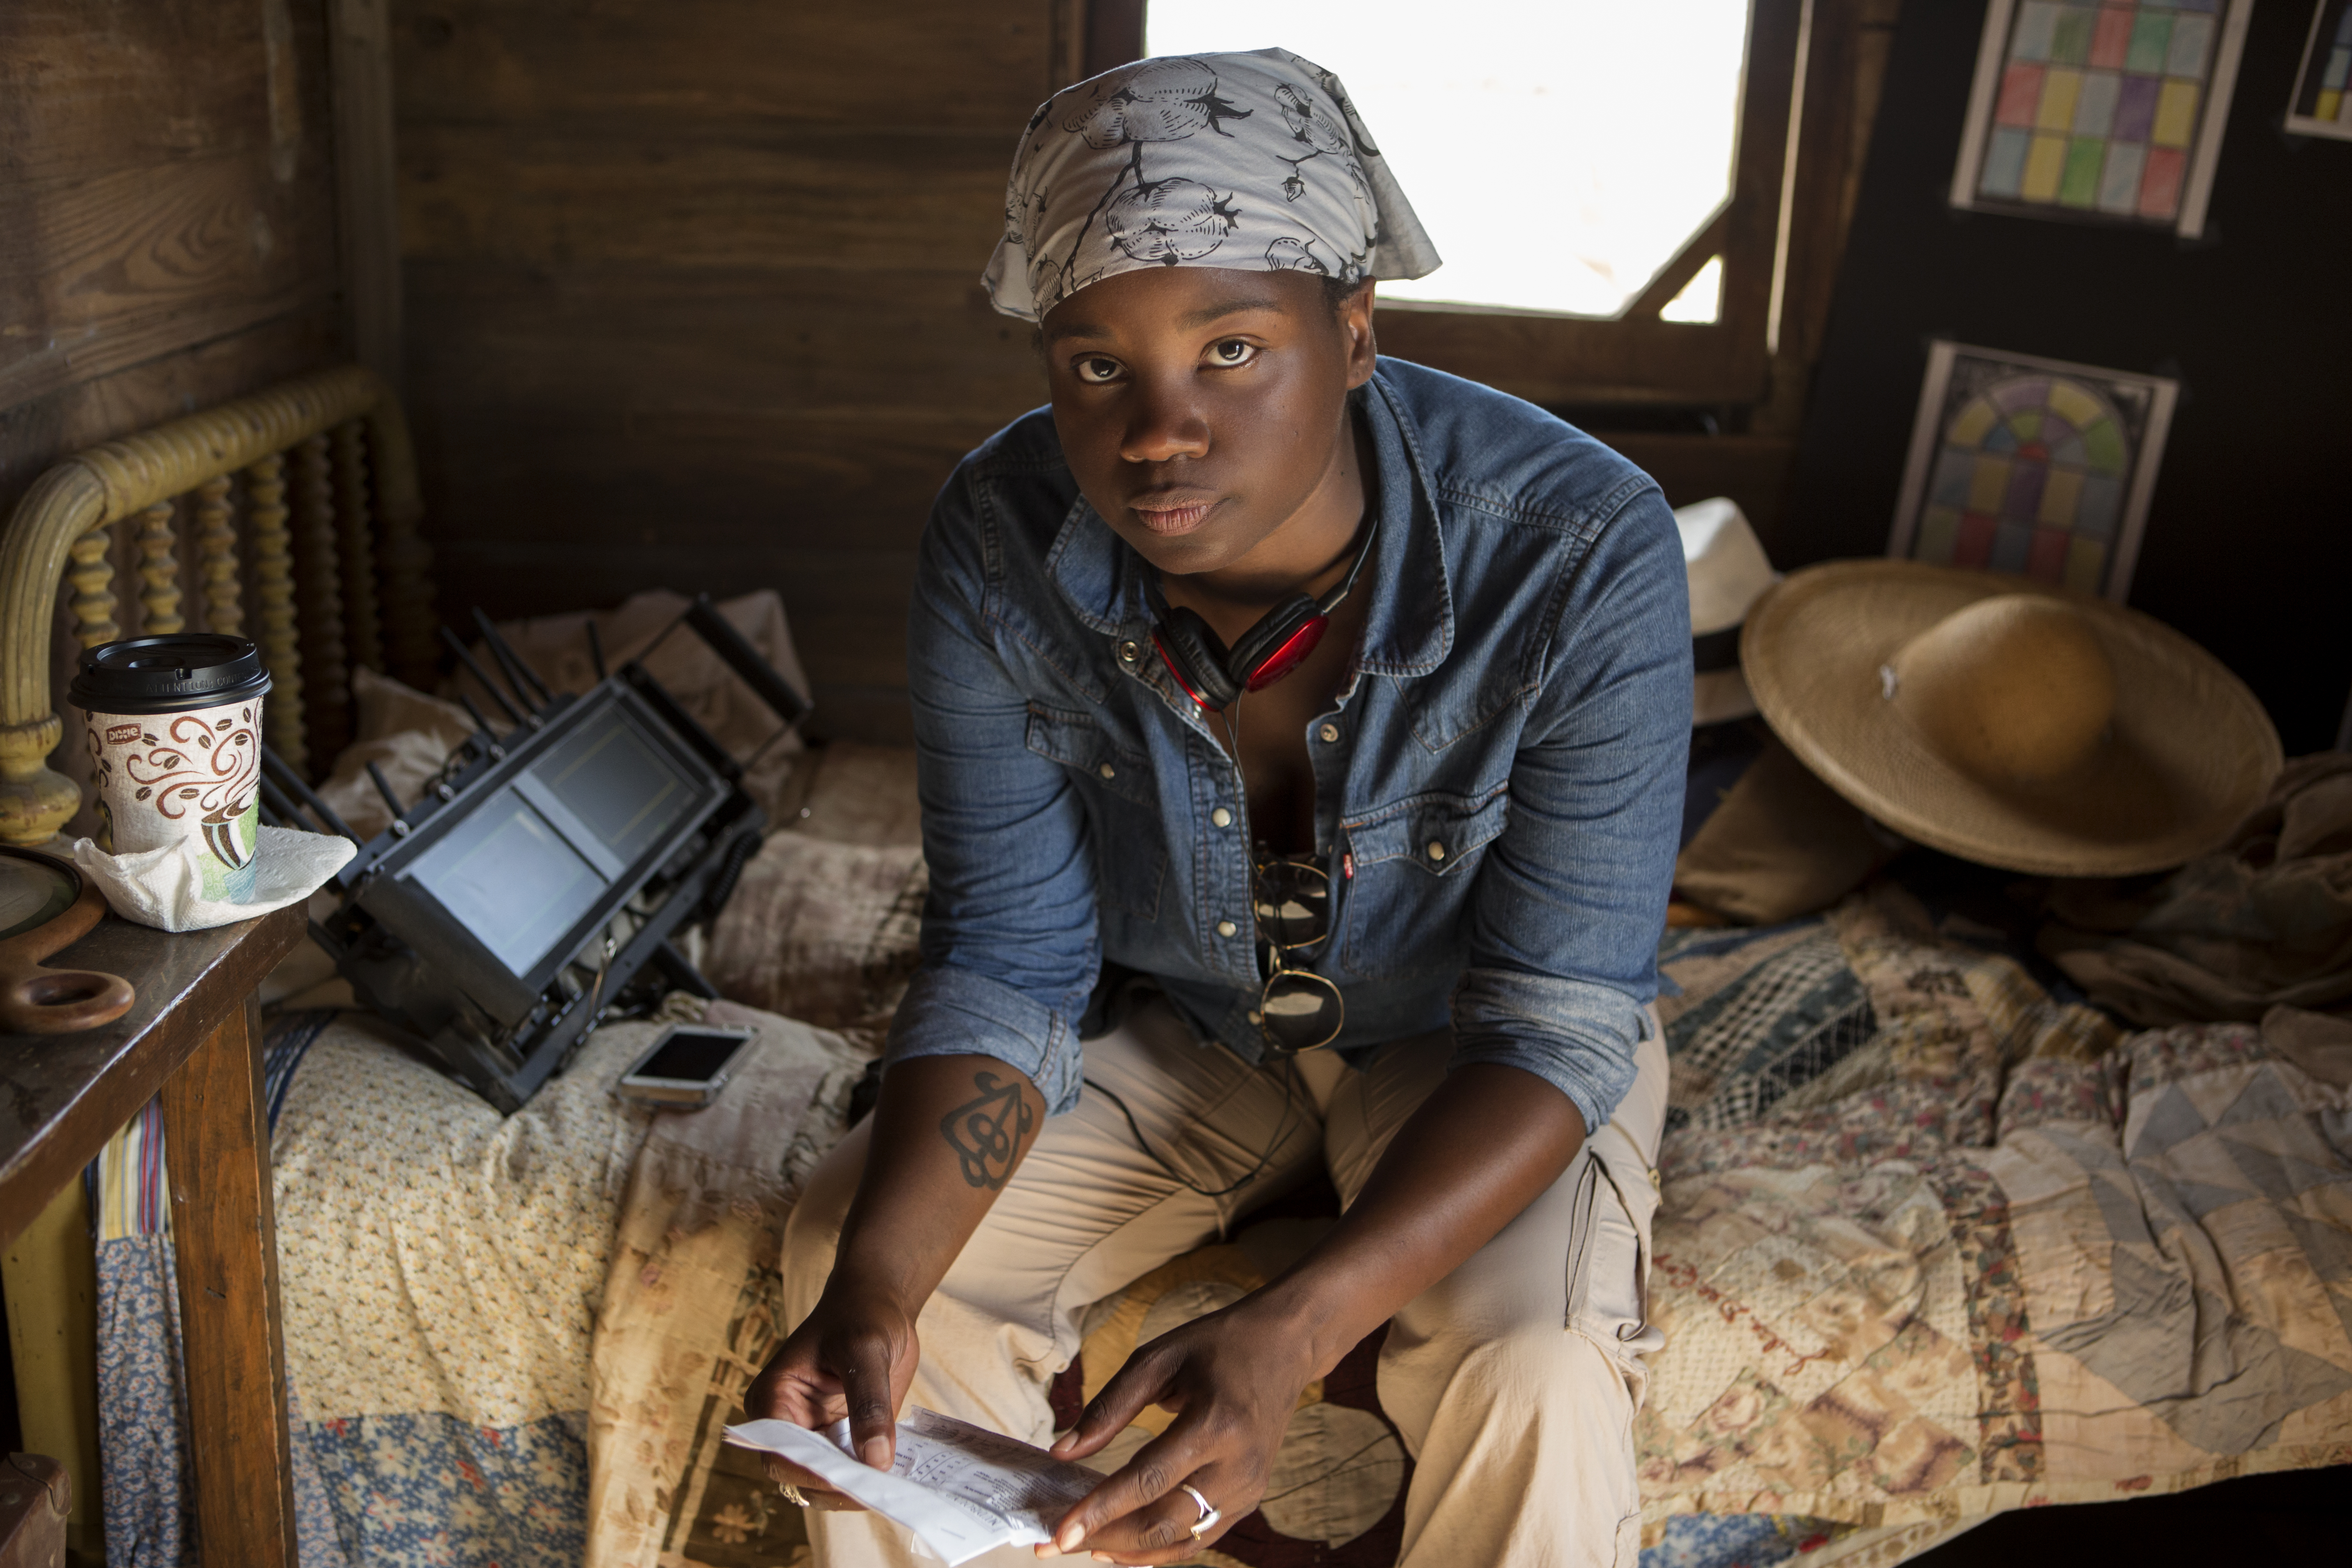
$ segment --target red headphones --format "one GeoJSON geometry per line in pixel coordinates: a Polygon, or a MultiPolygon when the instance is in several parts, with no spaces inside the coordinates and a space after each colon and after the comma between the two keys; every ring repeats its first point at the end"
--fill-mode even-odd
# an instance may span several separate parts
{"type": "Polygon", "coordinates": [[[1154,576],[1149,595],[1159,617],[1152,630],[1153,644],[1177,681],[1203,710],[1222,712],[1244,692],[1260,690],[1292,672],[1313,652],[1328,628],[1330,615],[1348,595],[1368,558],[1377,529],[1377,519],[1368,520],[1357,554],[1342,580],[1318,599],[1295,593],[1260,618],[1229,648],[1196,611],[1166,604],[1154,576]]]}

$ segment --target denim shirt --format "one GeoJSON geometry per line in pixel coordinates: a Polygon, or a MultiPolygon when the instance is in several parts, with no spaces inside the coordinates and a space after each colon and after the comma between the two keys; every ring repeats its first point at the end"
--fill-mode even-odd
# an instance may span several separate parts
{"type": "MultiPolygon", "coordinates": [[[[1687,595],[1679,534],[1657,486],[1623,457],[1527,403],[1428,368],[1384,358],[1357,405],[1370,434],[1378,533],[1355,593],[1369,596],[1365,630],[1339,696],[1305,731],[1314,779],[1316,846],[1333,882],[1332,934],[1311,962],[1344,995],[1343,1055],[1452,1026],[1454,1065],[1494,1061],[1526,1069],[1565,1092],[1596,1131],[1631,1086],[1676,847],[1693,695],[1687,595]]],[[[967,1052],[992,1056],[1028,1075],[1055,1113],[1076,1105],[1082,1072],[1077,1026],[1106,960],[1157,979],[1202,1036],[1260,1059],[1250,838],[1241,773],[1151,646],[1147,565],[1079,495],[1046,408],[1014,422],[966,458],[940,497],[922,542],[909,630],[909,667],[929,890],[919,971],[891,1027],[887,1060],[967,1052]]]]}

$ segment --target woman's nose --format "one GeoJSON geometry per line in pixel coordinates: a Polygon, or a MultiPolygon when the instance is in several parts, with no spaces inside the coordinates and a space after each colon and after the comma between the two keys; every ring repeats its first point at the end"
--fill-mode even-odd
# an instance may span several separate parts
{"type": "Polygon", "coordinates": [[[1173,387],[1138,384],[1121,442],[1121,458],[1133,463],[1161,462],[1182,457],[1204,456],[1209,447],[1209,427],[1202,413],[1173,387]]]}

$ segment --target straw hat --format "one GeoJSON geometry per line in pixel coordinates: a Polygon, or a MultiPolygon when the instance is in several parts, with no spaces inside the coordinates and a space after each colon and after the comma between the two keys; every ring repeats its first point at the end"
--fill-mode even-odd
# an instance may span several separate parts
{"type": "Polygon", "coordinates": [[[2116,877],[2172,867],[2221,844],[2240,818],[2263,798],[2284,759],[2267,714],[2243,683],[2193,642],[2149,617],[2109,602],[2006,575],[1893,560],[1830,563],[1794,574],[1767,594],[1747,616],[1741,662],[1763,716],[1808,767],[1866,813],[1913,838],[1965,858],[2026,873],[2116,877]]]}

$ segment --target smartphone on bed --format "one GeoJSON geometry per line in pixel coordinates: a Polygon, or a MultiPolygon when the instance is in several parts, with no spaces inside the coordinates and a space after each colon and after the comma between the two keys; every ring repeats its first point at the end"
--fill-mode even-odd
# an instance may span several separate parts
{"type": "Polygon", "coordinates": [[[625,1099],[670,1109],[696,1109],[711,1103],[727,1083],[732,1064],[758,1033],[755,1028],[676,1025],[665,1029],[641,1058],[619,1079],[613,1093],[625,1099]]]}

